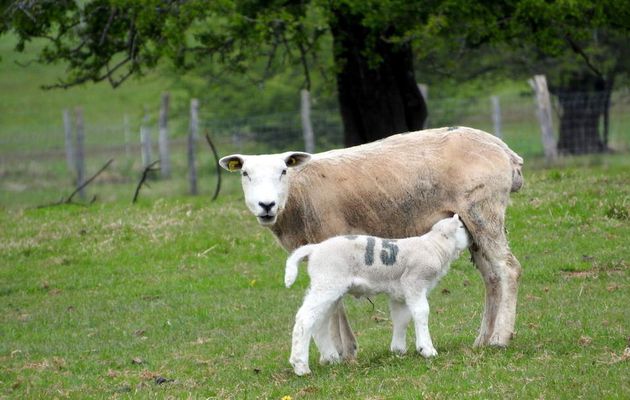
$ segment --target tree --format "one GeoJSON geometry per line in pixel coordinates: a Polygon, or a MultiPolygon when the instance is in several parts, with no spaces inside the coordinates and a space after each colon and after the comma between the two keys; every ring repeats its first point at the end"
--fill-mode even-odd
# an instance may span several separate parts
{"type": "Polygon", "coordinates": [[[490,73],[496,76],[525,79],[535,74],[547,74],[550,90],[558,99],[560,114],[558,150],[563,153],[576,154],[607,151],[608,114],[613,86],[627,76],[630,71],[630,2],[585,0],[561,1],[528,0],[519,2],[499,1],[490,3],[469,2],[467,7],[457,7],[458,2],[452,2],[435,15],[437,29],[432,32],[430,37],[423,33],[422,27],[406,33],[408,37],[418,37],[425,43],[433,43],[429,47],[417,45],[420,60],[417,64],[421,75],[437,77],[447,75],[460,81],[468,81],[490,73]]]}
{"type": "Polygon", "coordinates": [[[198,0],[87,0],[82,2],[44,0],[40,1],[6,1],[2,3],[2,22],[0,33],[12,30],[19,36],[18,51],[23,50],[27,42],[35,38],[45,38],[50,44],[38,55],[38,61],[45,63],[64,61],[68,66],[68,76],[50,87],[63,88],[87,82],[108,81],[114,88],[133,75],[140,75],[147,69],[153,68],[165,57],[184,70],[209,59],[231,73],[244,73],[257,59],[266,58],[270,67],[279,59],[303,66],[305,87],[310,88],[310,71],[319,53],[320,38],[330,30],[334,39],[334,56],[339,100],[347,146],[367,142],[398,132],[420,129],[426,116],[426,107],[415,81],[412,65],[412,51],[410,45],[388,42],[387,35],[396,32],[396,21],[381,18],[371,25],[365,24],[367,6],[358,1],[285,1],[225,0],[210,2],[198,0]]]}
{"type": "MultiPolygon", "coordinates": [[[[117,86],[130,76],[141,74],[165,58],[184,70],[207,61],[229,74],[249,72],[265,58],[269,71],[279,62],[302,67],[306,89],[311,87],[311,71],[322,55],[322,38],[332,36],[333,67],[347,146],[370,141],[398,132],[420,129],[427,114],[426,105],[416,85],[414,63],[436,62],[438,70],[460,62],[464,70],[483,63],[471,58],[457,58],[490,46],[514,57],[507,63],[525,65],[533,72],[546,74],[563,110],[560,129],[559,150],[574,153],[605,150],[606,134],[600,134],[599,121],[606,118],[613,83],[628,70],[630,2],[611,0],[528,0],[524,1],[436,0],[218,0],[210,2],[201,0],[6,0],[0,2],[2,15],[0,33],[12,30],[19,36],[18,50],[23,50],[26,43],[34,38],[43,38],[50,43],[39,55],[39,61],[47,63],[63,61],[68,65],[68,76],[52,87],[66,87],[87,82],[109,81],[112,86],[117,86]],[[569,102],[569,92],[594,93],[572,107],[569,102]],[[576,114],[585,118],[576,124],[576,114]]],[[[505,71],[506,58],[494,53],[484,67],[488,71],[505,71]]]]}
{"type": "Polygon", "coordinates": [[[573,154],[608,151],[608,117],[612,91],[616,80],[630,72],[630,2],[581,0],[552,2],[534,1],[522,3],[516,13],[513,24],[515,37],[522,35],[520,40],[515,40],[522,48],[527,47],[531,56],[530,63],[539,71],[549,75],[550,91],[557,97],[561,110],[558,146],[559,152],[573,154]]]}

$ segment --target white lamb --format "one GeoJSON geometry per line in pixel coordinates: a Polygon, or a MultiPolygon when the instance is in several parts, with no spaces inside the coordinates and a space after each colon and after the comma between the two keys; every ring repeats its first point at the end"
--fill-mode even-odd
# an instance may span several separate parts
{"type": "Polygon", "coordinates": [[[347,293],[357,296],[367,296],[384,292],[390,296],[390,308],[393,325],[393,336],[390,348],[392,352],[406,353],[406,328],[413,317],[416,334],[416,349],[425,357],[432,357],[437,355],[430,336],[428,326],[429,307],[427,296],[429,292],[447,272],[450,265],[471,242],[467,231],[456,213],[452,218],[440,220],[425,235],[403,239],[383,239],[370,236],[347,235],[333,237],[321,243],[302,246],[292,253],[286,262],[285,283],[289,288],[297,277],[299,260],[309,257],[308,272],[311,282],[303,303],[297,314],[292,336],[292,346],[290,362],[298,376],[310,373],[308,361],[310,338],[314,337],[321,356],[321,363],[338,361],[340,357],[326,323],[334,311],[334,307],[342,296],[347,293]]]}

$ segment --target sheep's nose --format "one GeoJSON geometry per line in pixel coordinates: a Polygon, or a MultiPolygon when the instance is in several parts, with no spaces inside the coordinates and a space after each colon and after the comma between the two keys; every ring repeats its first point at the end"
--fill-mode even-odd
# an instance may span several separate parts
{"type": "Polygon", "coordinates": [[[261,202],[257,203],[267,212],[271,211],[271,210],[276,204],[276,203],[272,201],[273,202],[267,203],[261,202]]]}

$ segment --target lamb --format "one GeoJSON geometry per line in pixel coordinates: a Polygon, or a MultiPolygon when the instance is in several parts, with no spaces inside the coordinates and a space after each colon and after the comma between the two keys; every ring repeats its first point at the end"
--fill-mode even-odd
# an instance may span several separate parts
{"type": "MultiPolygon", "coordinates": [[[[246,205],[262,225],[270,229],[285,250],[291,251],[304,244],[317,243],[334,236],[344,234],[364,234],[382,237],[409,237],[424,234],[439,220],[449,216],[450,211],[457,212],[472,236],[472,258],[483,278],[486,289],[485,308],[475,345],[507,346],[514,330],[518,283],[522,267],[510,251],[505,232],[505,213],[511,193],[519,190],[523,183],[522,172],[523,160],[501,140],[485,132],[465,127],[451,127],[399,134],[368,144],[311,155],[303,152],[287,152],[278,154],[252,155],[233,154],[222,158],[219,164],[229,171],[240,171],[246,205]]],[[[346,317],[343,303],[339,300],[329,321],[329,326],[336,349],[343,359],[352,359],[356,353],[356,342],[346,317]]]]}
{"type": "Polygon", "coordinates": [[[394,331],[390,349],[403,355],[406,351],[406,329],[411,317],[414,322],[416,334],[416,350],[425,357],[432,357],[437,355],[430,336],[428,326],[429,306],[427,298],[429,292],[447,272],[450,265],[459,255],[461,251],[471,244],[466,229],[456,214],[451,218],[440,220],[424,236],[393,240],[377,238],[370,236],[336,236],[321,243],[302,246],[292,253],[286,262],[285,283],[288,288],[296,281],[299,261],[308,257],[308,273],[310,277],[310,287],[296,316],[293,330],[290,362],[298,376],[311,373],[308,362],[310,340],[313,332],[323,330],[323,334],[316,336],[316,343],[321,355],[321,363],[340,361],[326,325],[322,330],[323,321],[328,321],[334,305],[346,292],[360,297],[386,292],[390,297],[390,308],[394,331]]]}

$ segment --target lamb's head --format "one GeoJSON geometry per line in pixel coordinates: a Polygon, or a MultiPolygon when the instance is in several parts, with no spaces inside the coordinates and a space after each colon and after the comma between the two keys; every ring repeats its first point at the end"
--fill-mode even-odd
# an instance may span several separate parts
{"type": "Polygon", "coordinates": [[[439,221],[432,227],[432,231],[438,232],[449,240],[455,240],[456,247],[458,251],[464,250],[472,244],[469,234],[463,223],[456,213],[453,217],[444,219],[439,221]]]}
{"type": "Polygon", "coordinates": [[[241,181],[246,203],[251,212],[256,216],[261,225],[273,225],[276,221],[278,214],[283,210],[288,196],[289,180],[287,170],[304,164],[311,158],[310,154],[301,152],[288,152],[279,154],[261,155],[244,155],[236,154],[227,156],[220,159],[219,164],[225,169],[231,172],[241,171],[241,181]]]}

